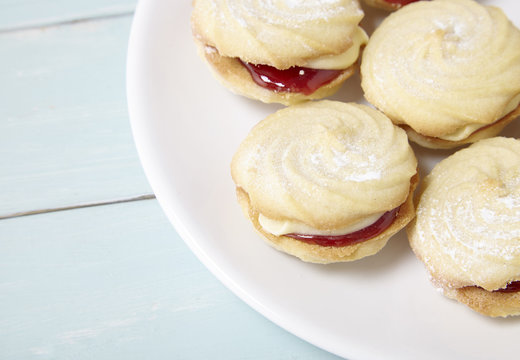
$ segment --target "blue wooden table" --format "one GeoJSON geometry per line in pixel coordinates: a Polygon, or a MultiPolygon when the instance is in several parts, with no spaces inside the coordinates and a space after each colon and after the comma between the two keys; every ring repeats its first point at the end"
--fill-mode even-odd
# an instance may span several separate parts
{"type": "Polygon", "coordinates": [[[130,131],[125,93],[125,58],[129,33],[136,0],[0,0],[0,355],[1,359],[331,359],[335,357],[293,336],[256,313],[224,287],[192,254],[163,215],[141,169],[130,131]]]}

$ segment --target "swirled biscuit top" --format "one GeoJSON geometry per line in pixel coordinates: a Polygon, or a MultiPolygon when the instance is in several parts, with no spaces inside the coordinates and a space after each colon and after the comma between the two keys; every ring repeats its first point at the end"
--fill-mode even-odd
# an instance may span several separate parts
{"type": "Polygon", "coordinates": [[[237,150],[231,164],[232,176],[237,186],[248,193],[252,207],[269,219],[294,221],[303,223],[315,229],[332,230],[353,224],[371,215],[394,209],[403,203],[409,194],[411,177],[416,173],[417,162],[404,131],[393,125],[389,119],[381,113],[367,106],[330,101],[322,101],[302,104],[280,110],[256,125],[237,150]]]}
{"type": "Polygon", "coordinates": [[[489,291],[505,287],[509,282],[520,279],[520,140],[499,137],[480,141],[466,149],[460,151],[440,162],[426,178],[423,184],[424,188],[417,209],[416,223],[409,230],[410,242],[414,250],[430,270],[435,280],[448,287],[479,286],[489,291]]]}
{"type": "Polygon", "coordinates": [[[308,59],[326,55],[337,55],[347,51],[352,44],[351,37],[364,14],[357,0],[203,0],[195,0],[192,16],[193,32],[207,44],[216,48],[222,56],[236,57],[250,63],[271,65],[282,70],[296,65],[304,66],[308,59]]]}
{"type": "Polygon", "coordinates": [[[452,140],[461,140],[480,127],[494,122],[516,108],[520,101],[520,31],[509,21],[501,10],[495,7],[481,5],[471,0],[437,0],[413,3],[390,15],[373,34],[364,52],[361,69],[362,83],[366,98],[384,112],[396,123],[407,124],[420,134],[452,140]]]}

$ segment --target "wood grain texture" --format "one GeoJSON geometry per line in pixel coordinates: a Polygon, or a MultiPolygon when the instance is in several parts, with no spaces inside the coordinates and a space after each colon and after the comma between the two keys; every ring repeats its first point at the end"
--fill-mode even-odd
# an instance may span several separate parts
{"type": "Polygon", "coordinates": [[[95,17],[103,17],[124,14],[134,11],[137,0],[28,0],[0,0],[0,31],[10,31],[21,28],[43,26],[95,17]]]}
{"type": "Polygon", "coordinates": [[[103,206],[10,219],[0,221],[0,358],[13,360],[22,359],[301,359],[333,359],[337,358],[284,331],[255,312],[233,295],[201,265],[171,227],[155,200],[145,200],[137,202],[103,206]]]}
{"type": "Polygon", "coordinates": [[[131,21],[130,16],[49,28],[20,31],[0,34],[0,57],[2,64],[0,68],[0,150],[0,215],[132,197],[151,193],[137,156],[129,125],[125,92],[125,75],[126,49],[131,21]]]}
{"type": "Polygon", "coordinates": [[[30,212],[34,215],[0,220],[0,359],[94,359],[98,360],[113,359],[337,359],[331,355],[282,330],[251,309],[216,280],[193,255],[169,224],[154,199],[108,205],[76,208],[152,194],[141,168],[130,133],[125,94],[126,47],[135,0],[0,0],[0,162],[0,216],[30,212]],[[58,212],[38,213],[49,209],[65,209],[58,212]]]}

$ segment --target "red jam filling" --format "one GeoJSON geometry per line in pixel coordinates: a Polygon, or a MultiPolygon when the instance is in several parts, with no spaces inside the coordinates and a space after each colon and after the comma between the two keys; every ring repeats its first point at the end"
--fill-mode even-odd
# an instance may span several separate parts
{"type": "Polygon", "coordinates": [[[413,2],[417,1],[419,0],[385,0],[387,3],[403,5],[403,6],[413,2]]]}
{"type": "Polygon", "coordinates": [[[294,233],[283,235],[289,237],[308,243],[323,246],[328,246],[341,247],[356,244],[370,239],[378,235],[388,228],[393,222],[398,214],[399,208],[397,208],[383,214],[376,222],[369,226],[349,234],[328,236],[326,235],[316,235],[296,234],[294,233]]]}
{"type": "Polygon", "coordinates": [[[314,69],[302,67],[292,67],[284,70],[280,70],[271,66],[259,64],[257,65],[240,61],[249,72],[254,82],[258,85],[273,91],[282,92],[302,93],[305,95],[310,95],[321,87],[331,82],[341,74],[343,70],[332,70],[314,69]]]}
{"type": "Polygon", "coordinates": [[[494,290],[493,292],[508,293],[516,292],[520,291],[520,281],[515,281],[510,283],[503,289],[494,290]]]}

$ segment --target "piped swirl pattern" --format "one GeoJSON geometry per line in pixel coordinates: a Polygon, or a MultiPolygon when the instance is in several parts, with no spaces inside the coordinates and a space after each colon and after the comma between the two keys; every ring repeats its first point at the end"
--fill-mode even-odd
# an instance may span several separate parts
{"type": "Polygon", "coordinates": [[[416,173],[417,162],[404,131],[393,125],[389,119],[381,113],[367,106],[328,101],[298,105],[280,110],[255,126],[236,152],[231,165],[233,178],[238,187],[248,193],[253,208],[270,219],[300,221],[316,229],[329,230],[350,225],[370,215],[394,209],[404,202],[410,192],[410,180],[416,173]]]}
{"type": "Polygon", "coordinates": [[[501,10],[495,7],[481,5],[472,0],[437,0],[413,3],[390,15],[373,34],[365,50],[362,63],[362,86],[368,100],[384,112],[396,123],[407,124],[420,134],[435,137],[455,135],[453,139],[464,138],[480,127],[494,122],[516,108],[520,101],[520,31],[514,27],[501,10]]]}
{"type": "Polygon", "coordinates": [[[310,0],[306,1],[284,0],[195,0],[192,17],[195,34],[204,40],[205,44],[217,48],[221,56],[234,57],[256,64],[267,64],[282,70],[296,65],[304,66],[307,59],[328,55],[337,55],[347,50],[352,44],[351,36],[364,15],[357,0],[310,0]]]}
{"type": "Polygon", "coordinates": [[[433,280],[443,287],[478,286],[490,291],[505,287],[511,281],[520,280],[520,140],[499,137],[480,141],[468,148],[460,151],[436,165],[431,174],[426,177],[423,184],[424,189],[417,207],[416,219],[409,229],[410,244],[418,256],[423,260],[433,276],[433,280]]]}

